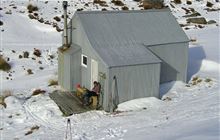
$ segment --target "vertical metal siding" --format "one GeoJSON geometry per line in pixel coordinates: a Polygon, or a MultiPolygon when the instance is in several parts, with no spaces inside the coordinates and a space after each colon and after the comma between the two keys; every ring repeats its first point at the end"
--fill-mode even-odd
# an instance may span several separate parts
{"type": "Polygon", "coordinates": [[[81,84],[81,50],[78,51],[72,54],[70,54],[70,90],[73,91],[75,87],[78,83],[81,84]]]}
{"type": "Polygon", "coordinates": [[[63,87],[63,79],[64,81],[63,75],[63,71],[64,65],[63,60],[64,62],[64,56],[62,52],[58,51],[58,82],[61,87],[63,87]]]}
{"type": "MultiPolygon", "coordinates": [[[[112,81],[113,81],[113,77],[116,76],[117,80],[118,93],[119,99],[119,103],[120,103],[133,99],[147,97],[158,97],[159,99],[159,91],[160,71],[160,63],[156,63],[158,64],[139,65],[133,66],[119,67],[115,67],[110,69],[109,81],[108,86],[111,87],[112,81]]],[[[108,95],[104,96],[106,101],[104,107],[105,110],[109,110],[109,105],[108,107],[109,102],[109,98],[111,93],[111,89],[112,88],[108,88],[108,95]]]]}
{"type": "Polygon", "coordinates": [[[81,82],[82,86],[84,86],[88,88],[90,88],[91,82],[91,59],[93,59],[97,61],[98,63],[98,71],[101,72],[106,73],[107,68],[103,61],[101,59],[94,50],[90,43],[84,30],[77,15],[72,19],[72,29],[73,27],[72,34],[72,42],[73,42],[81,47],[82,51],[81,53],[87,56],[88,60],[88,64],[87,67],[85,67],[81,66],[81,60],[80,58],[81,76],[81,82]]]}
{"type": "Polygon", "coordinates": [[[163,61],[161,65],[161,78],[160,83],[166,83],[164,82],[174,81],[178,80],[186,82],[187,74],[188,56],[188,43],[178,43],[176,44],[170,44],[154,46],[149,48],[151,51],[163,61]]]}
{"type": "Polygon", "coordinates": [[[70,56],[65,54],[64,57],[64,62],[63,60],[64,65],[63,72],[63,88],[67,90],[70,90],[70,56]]]}

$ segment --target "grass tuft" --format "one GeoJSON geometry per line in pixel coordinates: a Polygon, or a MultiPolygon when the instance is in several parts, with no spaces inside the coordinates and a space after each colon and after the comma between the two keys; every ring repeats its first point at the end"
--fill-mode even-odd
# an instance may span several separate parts
{"type": "Polygon", "coordinates": [[[29,13],[32,13],[34,11],[38,11],[38,7],[31,4],[28,4],[27,7],[29,13]]]}
{"type": "Polygon", "coordinates": [[[37,89],[33,91],[32,96],[39,95],[40,94],[44,94],[46,91],[45,90],[37,89]]]}
{"type": "Polygon", "coordinates": [[[51,86],[58,85],[58,81],[53,79],[50,79],[49,82],[48,86],[51,86]]]}
{"type": "Polygon", "coordinates": [[[1,56],[0,57],[0,70],[5,71],[9,71],[11,69],[11,65],[1,56]]]}

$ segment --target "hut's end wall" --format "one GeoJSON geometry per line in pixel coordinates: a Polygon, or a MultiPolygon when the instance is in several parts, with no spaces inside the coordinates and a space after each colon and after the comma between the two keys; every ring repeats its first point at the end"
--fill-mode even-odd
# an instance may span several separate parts
{"type": "Polygon", "coordinates": [[[155,97],[159,98],[159,91],[160,71],[160,63],[157,63],[153,64],[139,65],[120,67],[114,67],[109,69],[109,75],[108,92],[105,96],[105,100],[107,101],[104,105],[104,110],[109,110],[111,101],[110,97],[112,93],[113,76],[114,77],[115,75],[117,82],[117,92],[118,90],[119,103],[138,98],[149,97],[155,97]]]}
{"type": "Polygon", "coordinates": [[[161,66],[160,83],[163,83],[173,81],[181,81],[186,82],[187,78],[187,74],[188,58],[188,43],[177,43],[175,44],[171,44],[161,45],[149,47],[150,50],[157,56],[162,60],[161,66]]]}

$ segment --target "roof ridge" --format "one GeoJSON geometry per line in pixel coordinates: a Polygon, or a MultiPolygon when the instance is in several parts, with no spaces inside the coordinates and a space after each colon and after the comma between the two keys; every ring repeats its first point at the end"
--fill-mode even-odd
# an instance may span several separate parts
{"type": "Polygon", "coordinates": [[[102,14],[107,13],[111,14],[116,13],[139,13],[154,12],[166,12],[171,10],[168,8],[164,8],[162,9],[156,9],[142,10],[113,10],[101,11],[95,10],[97,11],[77,11],[74,13],[81,14],[102,14]]]}

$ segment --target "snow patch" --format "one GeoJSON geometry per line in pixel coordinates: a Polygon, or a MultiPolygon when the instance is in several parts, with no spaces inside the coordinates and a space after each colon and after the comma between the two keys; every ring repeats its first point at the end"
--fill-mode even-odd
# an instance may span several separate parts
{"type": "Polygon", "coordinates": [[[118,105],[117,111],[131,111],[145,109],[149,109],[158,108],[163,105],[163,101],[160,100],[154,97],[147,97],[149,98],[144,98],[136,99],[125,102],[118,105]]]}
{"type": "Polygon", "coordinates": [[[220,72],[220,64],[212,61],[207,60],[203,60],[202,62],[202,66],[201,66],[200,70],[205,71],[211,71],[209,72],[214,71],[220,72]]]}

